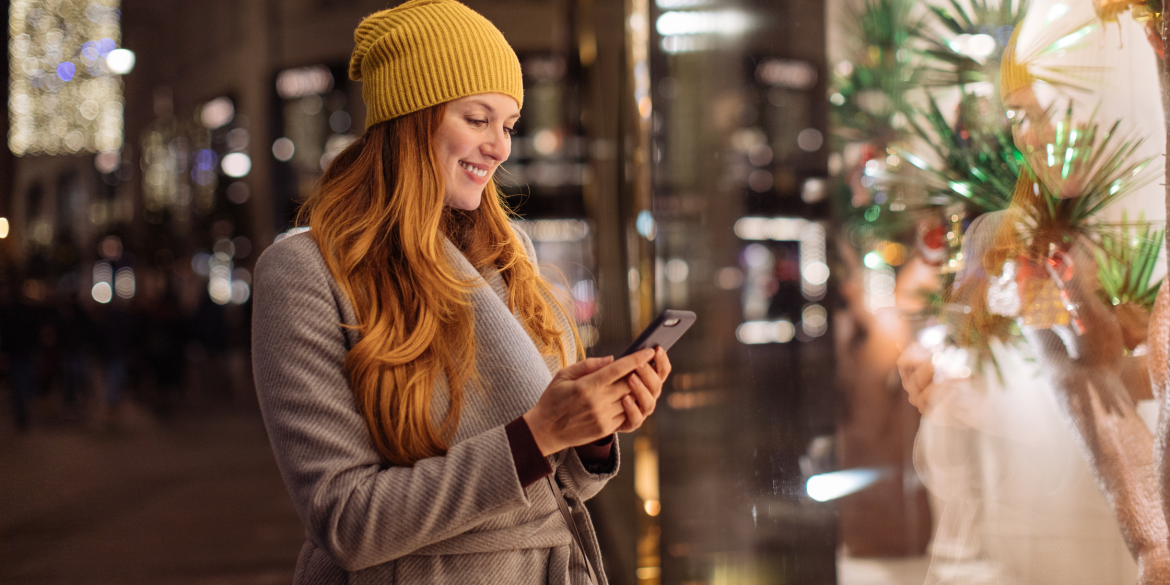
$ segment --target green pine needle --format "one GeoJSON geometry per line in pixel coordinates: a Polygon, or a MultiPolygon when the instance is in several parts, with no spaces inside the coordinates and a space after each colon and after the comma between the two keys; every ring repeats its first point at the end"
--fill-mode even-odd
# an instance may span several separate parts
{"type": "Polygon", "coordinates": [[[1143,215],[1131,226],[1128,222],[1127,214],[1123,213],[1120,229],[1115,233],[1101,231],[1100,242],[1095,250],[1098,264],[1098,276],[1102,287],[1100,294],[1104,302],[1114,305],[1133,302],[1151,311],[1163,279],[1151,283],[1151,278],[1158,263],[1166,230],[1153,230],[1150,223],[1146,222],[1143,215]]]}
{"type": "MultiPolygon", "coordinates": [[[[950,126],[933,96],[928,96],[926,109],[918,111],[910,124],[913,132],[932,153],[929,158],[940,161],[939,165],[927,165],[921,157],[902,151],[900,155],[925,172],[931,193],[948,202],[962,202],[973,206],[983,212],[1005,209],[1010,203],[1020,169],[1020,155],[1014,144],[1010,128],[1003,124],[991,127],[983,127],[979,124],[964,125],[957,129],[950,126]]],[[[975,96],[964,96],[965,101],[976,101],[975,96]]]]}

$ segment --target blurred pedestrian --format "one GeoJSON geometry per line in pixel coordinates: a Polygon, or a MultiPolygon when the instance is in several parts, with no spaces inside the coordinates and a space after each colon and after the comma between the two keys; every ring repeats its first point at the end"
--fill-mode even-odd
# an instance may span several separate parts
{"type": "Polygon", "coordinates": [[[227,356],[229,329],[223,306],[213,302],[208,294],[204,293],[194,317],[192,329],[193,338],[198,350],[196,354],[202,363],[199,369],[199,391],[205,399],[211,399],[220,405],[228,405],[234,401],[235,390],[229,370],[229,361],[227,356]]]}
{"type": "Polygon", "coordinates": [[[100,329],[100,346],[104,364],[105,408],[109,416],[115,416],[124,399],[129,371],[129,362],[137,335],[137,325],[135,316],[129,309],[126,302],[116,298],[112,303],[104,307],[100,329]]]}
{"type": "Polygon", "coordinates": [[[157,392],[157,411],[162,416],[169,416],[177,403],[186,371],[186,349],[189,337],[189,326],[182,314],[176,297],[169,286],[166,292],[149,307],[146,317],[145,346],[144,350],[149,367],[153,373],[157,392]]]}
{"type": "Polygon", "coordinates": [[[55,318],[55,334],[58,351],[57,362],[61,385],[64,411],[66,418],[76,419],[82,417],[81,402],[88,390],[88,381],[87,352],[92,336],[92,327],[88,316],[77,301],[75,295],[69,295],[58,300],[55,318]]]}
{"type": "Polygon", "coordinates": [[[492,175],[508,157],[523,96],[520,62],[501,34],[487,19],[453,0],[414,0],[367,17],[357,28],[349,74],[361,83],[368,114],[365,134],[333,160],[303,212],[312,230],[275,243],[259,260],[255,274],[253,352],[256,387],[276,457],[309,536],[297,564],[296,583],[392,582],[433,583],[493,582],[527,584],[605,583],[595,532],[582,502],[596,494],[617,471],[616,432],[635,430],[652,411],[671,367],[664,351],[645,350],[626,357],[586,359],[572,319],[536,267],[532,241],[512,227],[492,175]]]}
{"type": "Polygon", "coordinates": [[[16,426],[19,431],[27,431],[30,425],[30,406],[36,392],[37,384],[37,375],[34,361],[39,350],[41,325],[41,314],[39,308],[32,300],[14,292],[8,284],[0,285],[0,346],[7,357],[10,365],[10,388],[12,405],[16,426]]]}

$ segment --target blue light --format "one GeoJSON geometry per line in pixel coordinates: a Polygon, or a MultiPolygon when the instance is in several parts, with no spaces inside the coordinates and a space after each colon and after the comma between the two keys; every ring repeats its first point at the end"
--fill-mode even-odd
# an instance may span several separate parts
{"type": "Polygon", "coordinates": [[[81,53],[84,58],[89,61],[95,61],[99,56],[99,50],[96,42],[92,41],[88,41],[82,45],[81,53]]]}
{"type": "Polygon", "coordinates": [[[58,77],[64,81],[68,82],[74,77],[76,70],[75,65],[71,62],[64,62],[59,64],[56,70],[58,77]]]}
{"type": "Polygon", "coordinates": [[[109,38],[104,38],[97,41],[96,45],[99,56],[104,58],[112,51],[117,48],[115,42],[109,38]]]}
{"type": "Polygon", "coordinates": [[[813,475],[806,481],[806,491],[812,499],[822,502],[842,497],[856,492],[869,486],[881,477],[882,473],[879,469],[865,468],[860,468],[813,475]]]}
{"type": "Polygon", "coordinates": [[[207,149],[200,149],[193,154],[193,164],[199,171],[210,171],[215,168],[217,161],[217,157],[215,152],[207,149]]]}
{"type": "Polygon", "coordinates": [[[638,233],[644,237],[650,239],[655,227],[655,223],[652,215],[647,209],[639,212],[636,218],[635,226],[638,233]]]}

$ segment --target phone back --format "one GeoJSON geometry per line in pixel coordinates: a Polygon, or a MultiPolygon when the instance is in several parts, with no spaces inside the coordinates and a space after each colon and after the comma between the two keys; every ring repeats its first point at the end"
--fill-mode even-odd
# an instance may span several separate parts
{"type": "Polygon", "coordinates": [[[628,355],[639,350],[659,346],[668,351],[691,326],[697,318],[696,314],[690,311],[669,309],[664,311],[648,326],[622,355],[628,355]]]}

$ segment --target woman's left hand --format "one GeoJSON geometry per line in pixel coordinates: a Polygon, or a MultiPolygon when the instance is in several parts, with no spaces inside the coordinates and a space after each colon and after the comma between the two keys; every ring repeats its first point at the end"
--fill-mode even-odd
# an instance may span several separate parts
{"type": "Polygon", "coordinates": [[[629,433],[639,428],[648,416],[654,412],[657,400],[661,395],[664,383],[671,371],[671,365],[666,352],[659,346],[652,361],[640,366],[632,373],[626,379],[631,392],[620,400],[625,412],[626,421],[618,428],[618,432],[629,433]]]}

